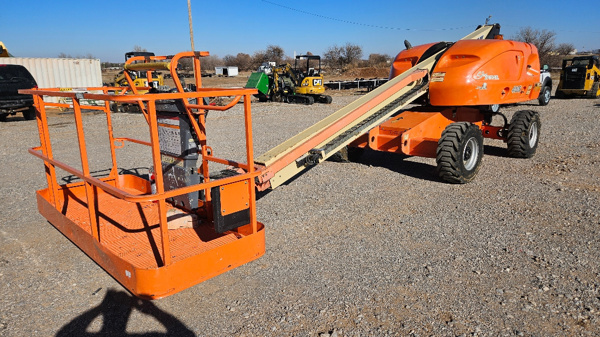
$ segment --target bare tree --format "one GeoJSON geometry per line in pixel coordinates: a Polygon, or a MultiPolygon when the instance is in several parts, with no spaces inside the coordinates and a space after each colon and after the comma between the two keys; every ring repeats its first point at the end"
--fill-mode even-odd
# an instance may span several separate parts
{"type": "Polygon", "coordinates": [[[328,67],[334,69],[342,70],[343,66],[342,58],[341,56],[342,52],[342,48],[337,46],[338,45],[336,45],[328,47],[323,56],[324,61],[327,66],[328,67]]]}
{"type": "Polygon", "coordinates": [[[265,51],[257,51],[253,54],[252,59],[251,66],[253,69],[257,69],[263,62],[265,62],[269,61],[265,51]]]}
{"type": "Polygon", "coordinates": [[[217,56],[215,55],[209,55],[211,56],[203,57],[201,59],[201,65],[202,69],[209,70],[209,69],[214,70],[215,67],[220,66],[223,64],[223,60],[217,56]]]}
{"type": "Polygon", "coordinates": [[[387,66],[389,61],[392,60],[390,56],[386,54],[381,54],[373,53],[375,54],[370,54],[368,60],[367,64],[372,67],[383,66],[387,66]]]}
{"type": "Polygon", "coordinates": [[[235,56],[228,54],[223,57],[223,61],[226,67],[227,66],[236,66],[236,60],[235,56]]]}
{"type": "Polygon", "coordinates": [[[348,43],[343,47],[343,57],[345,65],[346,66],[353,65],[355,64],[362,58],[363,54],[362,47],[348,43]]]}
{"type": "Polygon", "coordinates": [[[88,52],[85,56],[81,55],[72,56],[72,55],[62,52],[57,55],[57,58],[70,58],[89,59],[96,59],[96,58],[93,54],[89,53],[88,52]]]}
{"type": "Polygon", "coordinates": [[[147,49],[146,48],[142,48],[142,47],[138,45],[134,45],[133,49],[131,50],[134,52],[147,52],[147,49]]]}
{"type": "Polygon", "coordinates": [[[265,55],[267,59],[266,61],[276,62],[277,64],[281,64],[285,56],[284,50],[280,46],[272,45],[268,45],[266,51],[265,50],[265,55]]]}
{"type": "Polygon", "coordinates": [[[242,53],[238,53],[236,56],[236,63],[239,69],[244,71],[252,69],[251,64],[252,66],[252,59],[250,55],[248,54],[242,53]]]}
{"type": "Polygon", "coordinates": [[[344,70],[348,67],[357,63],[361,58],[363,53],[361,47],[347,42],[345,46],[340,47],[336,45],[329,47],[324,54],[324,59],[327,65],[331,68],[335,69],[344,70]]]}
{"type": "Polygon", "coordinates": [[[567,55],[575,51],[575,47],[574,44],[570,43],[562,43],[558,45],[555,50],[559,55],[567,55]]]}
{"type": "Polygon", "coordinates": [[[515,40],[534,44],[537,47],[540,59],[540,63],[544,64],[548,62],[548,58],[554,50],[555,46],[554,41],[557,34],[553,31],[533,29],[531,26],[520,28],[520,29],[512,39],[515,40]]]}

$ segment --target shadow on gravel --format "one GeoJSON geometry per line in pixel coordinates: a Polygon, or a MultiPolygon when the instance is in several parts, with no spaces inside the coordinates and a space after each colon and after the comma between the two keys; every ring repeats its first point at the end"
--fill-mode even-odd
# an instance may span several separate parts
{"type": "MultiPolygon", "coordinates": [[[[376,151],[369,149],[365,149],[363,154],[356,160],[353,162],[365,165],[384,168],[394,172],[415,178],[431,181],[439,181],[435,172],[435,166],[423,163],[408,161],[404,160],[411,157],[401,154],[376,151]]],[[[337,162],[342,165],[349,161],[334,157],[330,157],[327,161],[337,162]]]]}
{"type": "MultiPolygon", "coordinates": [[[[415,178],[431,181],[440,181],[437,177],[434,166],[422,163],[408,161],[404,161],[408,156],[397,154],[384,152],[374,151],[366,149],[363,155],[355,162],[365,165],[384,168],[395,172],[415,178]]],[[[315,167],[314,166],[306,169],[301,173],[293,177],[283,184],[286,185],[291,183],[315,167]]],[[[256,199],[259,200],[269,194],[273,190],[269,189],[261,192],[257,192],[256,199]]],[[[348,162],[333,158],[329,158],[327,161],[335,162],[340,165],[343,165],[348,162]]]]}
{"type": "Polygon", "coordinates": [[[497,157],[506,158],[511,158],[508,154],[508,152],[506,146],[502,147],[495,146],[489,145],[485,145],[484,148],[484,155],[489,155],[497,157]]]}
{"type": "Polygon", "coordinates": [[[125,292],[109,289],[104,299],[98,306],[87,311],[80,315],[60,329],[55,337],[78,336],[88,337],[107,336],[141,336],[145,337],[160,336],[195,336],[195,334],[180,321],[172,315],[163,311],[151,302],[138,299],[125,292]],[[154,317],[166,330],[166,332],[127,333],[127,324],[131,314],[134,309],[146,315],[154,317]],[[90,332],[90,326],[99,316],[102,316],[102,325],[98,332],[90,332]]]}
{"type": "Polygon", "coordinates": [[[440,182],[435,171],[435,166],[433,166],[428,164],[404,160],[411,157],[402,154],[374,151],[367,149],[356,163],[384,168],[397,173],[419,179],[429,181],[440,182]]]}

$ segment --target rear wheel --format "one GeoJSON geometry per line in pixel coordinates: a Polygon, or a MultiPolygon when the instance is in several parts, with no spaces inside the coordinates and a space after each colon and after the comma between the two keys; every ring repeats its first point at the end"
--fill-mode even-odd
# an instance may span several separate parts
{"type": "Polygon", "coordinates": [[[535,154],[539,140],[539,134],[541,127],[541,121],[537,112],[528,110],[523,110],[515,113],[508,128],[507,139],[508,149],[508,153],[511,157],[520,158],[530,158],[535,154]]]}
{"type": "Polygon", "coordinates": [[[542,106],[544,106],[548,104],[551,98],[551,89],[549,86],[545,85],[544,85],[541,90],[538,99],[539,104],[542,106]]]}
{"type": "Polygon", "coordinates": [[[600,82],[597,82],[593,84],[591,89],[587,92],[587,97],[590,98],[596,98],[598,97],[598,93],[600,82]]]}
{"type": "Polygon", "coordinates": [[[25,120],[34,120],[36,117],[36,110],[34,106],[32,106],[28,108],[28,110],[23,111],[23,116],[25,120]]]}
{"type": "Polygon", "coordinates": [[[438,144],[436,155],[437,171],[439,176],[443,181],[451,183],[462,184],[467,183],[474,179],[480,167],[481,160],[483,155],[483,137],[480,129],[476,125],[466,122],[451,123],[443,132],[438,144]]]}

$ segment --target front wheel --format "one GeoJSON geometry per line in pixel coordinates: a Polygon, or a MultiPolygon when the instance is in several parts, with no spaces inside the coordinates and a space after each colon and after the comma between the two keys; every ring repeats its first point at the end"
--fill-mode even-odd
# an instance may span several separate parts
{"type": "Polygon", "coordinates": [[[439,176],[443,181],[451,183],[462,184],[472,181],[476,175],[479,169],[483,154],[483,137],[481,131],[478,126],[467,122],[459,122],[448,125],[443,132],[438,144],[436,155],[437,171],[439,176]]]}
{"type": "Polygon", "coordinates": [[[34,106],[32,106],[28,108],[28,110],[23,111],[23,116],[25,120],[34,120],[36,117],[36,110],[34,106]]]}
{"type": "Polygon", "coordinates": [[[548,86],[544,85],[541,90],[538,99],[539,105],[544,106],[546,106],[549,102],[551,98],[551,88],[548,86]]]}
{"type": "Polygon", "coordinates": [[[524,110],[520,111],[517,111],[512,118],[509,126],[507,135],[508,153],[511,157],[520,158],[530,158],[535,154],[539,141],[539,135],[541,128],[541,121],[537,112],[528,110],[524,110]]]}

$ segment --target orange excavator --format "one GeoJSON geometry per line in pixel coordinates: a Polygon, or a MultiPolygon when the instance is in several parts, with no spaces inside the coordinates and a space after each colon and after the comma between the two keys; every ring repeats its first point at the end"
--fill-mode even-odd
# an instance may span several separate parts
{"type": "Polygon", "coordinates": [[[515,113],[511,121],[488,106],[520,102],[537,98],[540,90],[538,54],[534,45],[500,39],[499,25],[483,25],[456,43],[437,43],[410,48],[399,53],[391,69],[391,80],[255,159],[253,152],[251,97],[257,93],[256,89],[202,88],[200,61],[209,52],[185,52],[170,56],[141,57],[132,67],[150,77],[155,69],[169,69],[177,84],[177,63],[184,58],[191,58],[194,65],[196,91],[187,91],[179,84],[173,93],[135,87],[131,78],[124,88],[89,88],[72,92],[56,89],[29,89],[19,93],[34,95],[41,144],[28,152],[43,160],[48,187],[37,192],[38,210],[61,232],[133,294],[142,298],[155,299],[173,294],[259,257],[265,253],[264,225],[256,219],[256,191],[275,188],[309,168],[344,150],[354,152],[368,147],[375,150],[436,158],[438,172],[442,180],[453,183],[466,183],[476,176],[483,152],[482,138],[500,139],[508,144],[508,153],[515,157],[532,157],[539,141],[540,119],[536,112],[526,110],[515,113]],[[218,144],[209,145],[205,120],[207,110],[227,111],[243,99],[245,154],[242,161],[218,157],[218,144]],[[73,143],[78,145],[81,164],[74,168],[56,157],[53,145],[46,107],[61,105],[43,101],[44,95],[72,98],[76,131],[73,143]],[[82,109],[100,109],[106,114],[109,161],[111,165],[104,177],[90,169],[89,153],[82,109]],[[113,134],[110,103],[138,104],[148,125],[148,141],[113,134]],[[139,156],[141,146],[150,150],[152,166],[147,175],[121,173],[117,160],[132,151],[139,156]],[[212,106],[204,103],[205,97],[234,97],[227,106],[212,106]],[[80,180],[60,185],[57,168],[80,180]],[[105,106],[84,106],[86,100],[105,101],[105,106]],[[491,125],[495,115],[502,116],[502,125],[491,125]],[[220,171],[209,169],[216,164],[229,167],[220,171]],[[407,111],[406,106],[416,102],[422,104],[407,111]]]}

